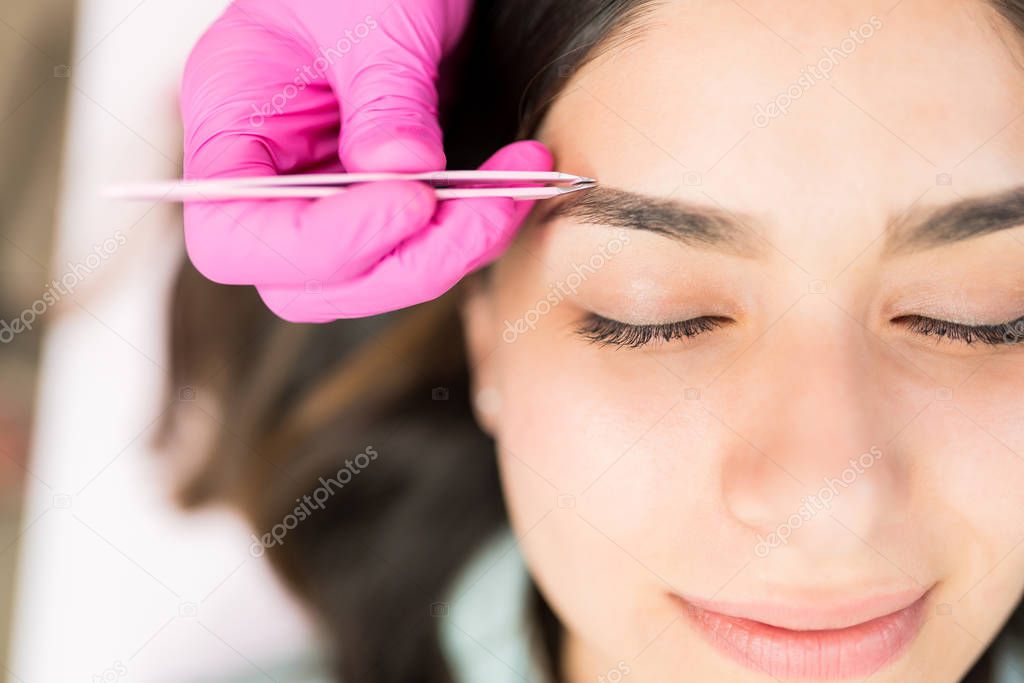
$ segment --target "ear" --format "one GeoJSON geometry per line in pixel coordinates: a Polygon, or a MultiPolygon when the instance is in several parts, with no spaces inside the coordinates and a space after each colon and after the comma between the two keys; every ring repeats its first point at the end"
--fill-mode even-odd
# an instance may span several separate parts
{"type": "Polygon", "coordinates": [[[463,281],[464,292],[461,307],[461,312],[471,383],[471,396],[475,418],[482,429],[492,437],[496,436],[501,400],[497,382],[497,345],[500,340],[496,313],[487,270],[472,276],[463,281]]]}

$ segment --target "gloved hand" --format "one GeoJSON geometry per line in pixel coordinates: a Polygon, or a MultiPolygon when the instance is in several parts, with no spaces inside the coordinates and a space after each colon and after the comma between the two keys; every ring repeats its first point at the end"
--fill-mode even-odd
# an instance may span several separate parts
{"type": "MultiPolygon", "coordinates": [[[[188,61],[182,86],[181,106],[185,129],[185,178],[190,179],[319,172],[402,171],[444,170],[446,164],[439,125],[437,84],[441,59],[454,48],[467,23],[471,0],[235,0],[197,44],[188,61]]],[[[434,299],[450,289],[465,275],[495,259],[507,246],[533,203],[499,199],[436,201],[432,190],[423,183],[391,182],[359,185],[340,195],[318,200],[262,200],[186,204],[185,233],[188,255],[200,273],[219,283],[255,285],[269,308],[284,319],[297,322],[322,322],[382,313],[434,299]]],[[[550,171],[551,155],[539,142],[520,142],[501,149],[482,169],[550,171]]]]}

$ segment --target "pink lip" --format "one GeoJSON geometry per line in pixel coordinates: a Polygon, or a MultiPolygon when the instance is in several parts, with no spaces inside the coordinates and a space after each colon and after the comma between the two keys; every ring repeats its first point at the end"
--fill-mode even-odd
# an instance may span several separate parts
{"type": "Polygon", "coordinates": [[[743,605],[718,603],[675,596],[698,631],[726,656],[739,663],[777,678],[797,678],[817,680],[834,680],[869,676],[901,655],[916,637],[922,625],[927,592],[916,592],[866,598],[856,603],[809,608],[787,605],[743,605]]]}

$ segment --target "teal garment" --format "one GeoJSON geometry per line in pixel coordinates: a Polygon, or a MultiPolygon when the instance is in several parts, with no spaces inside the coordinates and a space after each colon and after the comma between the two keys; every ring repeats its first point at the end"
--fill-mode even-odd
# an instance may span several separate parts
{"type": "Polygon", "coordinates": [[[540,644],[533,641],[529,608],[530,578],[514,536],[506,527],[484,544],[473,556],[456,579],[445,602],[439,606],[444,614],[440,628],[441,646],[457,683],[549,683],[535,655],[540,644]]]}
{"type": "Polygon", "coordinates": [[[1024,644],[1016,637],[1004,637],[997,645],[995,661],[996,665],[996,680],[1000,683],[1024,683],[1024,644]]]}

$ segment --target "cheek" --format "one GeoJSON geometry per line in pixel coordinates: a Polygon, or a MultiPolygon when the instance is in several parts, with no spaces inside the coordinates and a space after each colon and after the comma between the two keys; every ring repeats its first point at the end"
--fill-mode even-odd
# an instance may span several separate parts
{"type": "Polygon", "coordinates": [[[946,559],[951,565],[950,595],[954,613],[978,637],[994,629],[1019,600],[1024,581],[1024,395],[1021,391],[1021,361],[1007,359],[985,361],[970,378],[936,401],[916,429],[909,429],[903,437],[905,451],[915,459],[915,490],[921,498],[916,506],[927,516],[927,524],[935,533],[935,546],[945,549],[946,559]]]}
{"type": "MultiPolygon", "coordinates": [[[[547,321],[494,352],[503,404],[497,435],[502,480],[512,524],[536,581],[568,629],[600,643],[605,652],[638,652],[679,616],[666,596],[666,580],[677,580],[679,559],[691,555],[714,528],[704,523],[705,500],[714,496],[708,484],[715,475],[702,451],[707,425],[695,401],[686,401],[680,381],[655,361],[642,355],[596,350],[572,338],[556,312],[547,321]]],[[[526,310],[520,304],[505,310],[526,310]]]]}
{"type": "Polygon", "coordinates": [[[620,517],[637,518],[662,502],[651,498],[672,483],[668,476],[685,476],[677,469],[681,463],[692,465],[702,460],[699,443],[706,443],[708,417],[700,407],[698,387],[707,381],[706,372],[690,372],[690,385],[679,376],[687,371],[677,362],[672,367],[652,356],[635,351],[602,349],[574,336],[572,316],[553,312],[550,320],[495,351],[503,410],[496,436],[510,456],[528,464],[549,490],[577,495],[581,503],[614,494],[620,517]]]}
{"type": "Polygon", "coordinates": [[[920,468],[921,487],[934,492],[971,527],[978,538],[988,540],[1004,553],[1024,539],[1024,393],[1020,389],[1023,377],[1020,358],[1005,356],[983,361],[969,377],[953,388],[941,392],[929,411],[919,436],[919,445],[908,445],[920,468]]]}
{"type": "Polygon", "coordinates": [[[678,540],[693,536],[685,527],[695,517],[688,512],[685,497],[668,495],[679,480],[659,476],[658,441],[664,440],[664,432],[644,433],[644,425],[659,419],[640,402],[627,400],[636,392],[614,394],[581,364],[567,357],[560,364],[547,357],[541,364],[511,365],[503,391],[506,400],[498,442],[501,477],[512,525],[534,579],[569,632],[583,637],[603,653],[638,653],[678,618],[665,596],[667,586],[658,578],[673,565],[655,556],[655,549],[675,546],[678,540]]]}
{"type": "MultiPolygon", "coordinates": [[[[926,631],[934,652],[957,652],[971,643],[975,652],[996,637],[1013,610],[1019,605],[1024,587],[1024,466],[1019,457],[994,440],[991,434],[953,407],[937,408],[909,437],[914,438],[916,523],[905,530],[907,536],[929,538],[931,549],[939,555],[937,563],[946,574],[932,628],[926,631]]],[[[983,407],[983,402],[961,401],[963,413],[983,407]]]]}
{"type": "Polygon", "coordinates": [[[581,312],[571,303],[554,297],[549,302],[545,273],[530,268],[530,258],[501,263],[503,279],[495,304],[502,333],[489,360],[495,369],[496,387],[504,399],[496,437],[512,456],[532,466],[553,495],[557,492],[579,494],[631,446],[641,434],[637,428],[658,411],[664,412],[666,387],[663,382],[646,392],[637,392],[636,374],[624,355],[599,351],[587,344],[573,332],[581,312]]]}

